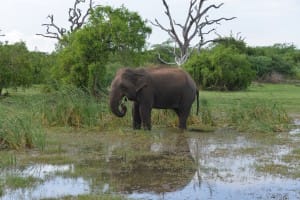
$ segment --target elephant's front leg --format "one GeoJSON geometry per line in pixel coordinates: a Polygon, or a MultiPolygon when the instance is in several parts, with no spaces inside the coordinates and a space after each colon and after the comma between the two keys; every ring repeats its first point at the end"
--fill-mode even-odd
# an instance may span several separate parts
{"type": "Polygon", "coordinates": [[[146,104],[141,104],[139,108],[140,108],[140,114],[143,126],[145,130],[151,130],[151,111],[152,107],[150,105],[146,104]]]}
{"type": "Polygon", "coordinates": [[[133,129],[141,129],[141,118],[140,114],[139,103],[135,102],[134,103],[132,109],[133,125],[133,129]]]}

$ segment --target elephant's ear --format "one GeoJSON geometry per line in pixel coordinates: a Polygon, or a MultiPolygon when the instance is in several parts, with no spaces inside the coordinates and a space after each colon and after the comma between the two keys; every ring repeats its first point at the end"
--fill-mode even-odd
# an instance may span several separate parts
{"type": "Polygon", "coordinates": [[[146,82],[144,81],[140,81],[142,82],[138,83],[136,90],[136,94],[137,93],[142,89],[147,86],[146,82]]]}
{"type": "Polygon", "coordinates": [[[128,81],[129,80],[132,81],[132,82],[135,87],[135,89],[136,93],[140,91],[143,88],[147,86],[147,77],[146,73],[144,69],[132,69],[128,68],[125,72],[124,75],[128,81]]]}

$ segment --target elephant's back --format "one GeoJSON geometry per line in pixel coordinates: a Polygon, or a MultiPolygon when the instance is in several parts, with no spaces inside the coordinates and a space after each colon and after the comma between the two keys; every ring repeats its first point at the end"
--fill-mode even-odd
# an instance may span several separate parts
{"type": "Polygon", "coordinates": [[[176,82],[181,84],[184,82],[188,82],[189,85],[193,87],[196,87],[196,85],[194,81],[190,75],[188,73],[181,69],[177,67],[154,67],[152,68],[147,68],[146,70],[151,77],[155,79],[164,79],[167,81],[176,81],[176,82]]]}
{"type": "Polygon", "coordinates": [[[157,67],[153,68],[148,68],[147,71],[148,71],[152,81],[155,88],[158,88],[162,90],[172,90],[172,88],[177,91],[186,92],[196,93],[197,88],[196,84],[189,74],[183,70],[176,67],[157,67]]]}
{"type": "Polygon", "coordinates": [[[186,72],[181,69],[174,67],[156,67],[152,68],[148,68],[147,70],[152,77],[157,78],[165,78],[168,80],[173,80],[182,81],[186,79],[187,78],[191,79],[191,77],[186,72]]]}

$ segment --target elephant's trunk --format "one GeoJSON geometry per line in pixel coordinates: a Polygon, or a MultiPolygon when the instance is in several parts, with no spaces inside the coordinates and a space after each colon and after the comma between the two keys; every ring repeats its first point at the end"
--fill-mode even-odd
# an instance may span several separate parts
{"type": "Polygon", "coordinates": [[[120,117],[124,117],[127,111],[127,109],[125,105],[121,102],[123,97],[121,94],[119,97],[116,97],[116,95],[112,94],[110,96],[110,106],[111,110],[116,116],[120,117]]]}

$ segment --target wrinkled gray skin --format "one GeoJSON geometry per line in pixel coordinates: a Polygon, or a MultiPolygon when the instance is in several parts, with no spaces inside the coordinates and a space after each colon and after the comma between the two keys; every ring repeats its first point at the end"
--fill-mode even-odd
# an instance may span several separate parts
{"type": "Polygon", "coordinates": [[[151,112],[152,108],[163,109],[173,109],[177,114],[179,118],[179,128],[186,129],[186,122],[190,112],[192,104],[197,95],[197,113],[199,108],[198,91],[196,85],[192,78],[187,73],[180,69],[172,67],[158,67],[154,68],[139,68],[135,69],[127,68],[122,68],[118,70],[114,79],[111,84],[110,105],[111,110],[116,116],[121,117],[125,115],[127,110],[125,106],[122,102],[124,97],[125,97],[134,102],[132,110],[133,120],[133,129],[140,129],[142,125],[145,130],[151,130],[151,112]]]}

